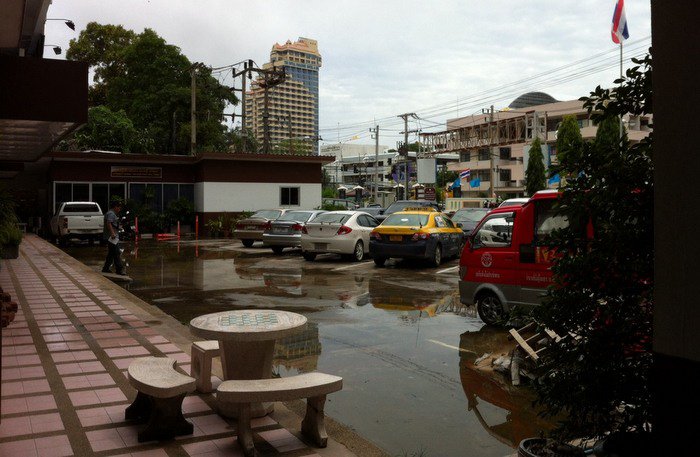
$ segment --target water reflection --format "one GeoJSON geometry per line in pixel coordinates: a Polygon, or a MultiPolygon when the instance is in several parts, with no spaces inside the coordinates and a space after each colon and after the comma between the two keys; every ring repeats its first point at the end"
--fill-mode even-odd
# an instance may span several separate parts
{"type": "Polygon", "coordinates": [[[452,310],[456,295],[453,288],[444,287],[437,279],[430,281],[415,282],[408,286],[406,282],[387,278],[370,277],[369,281],[367,302],[371,303],[373,307],[391,312],[396,312],[401,320],[407,322],[415,322],[424,317],[433,317],[447,309],[452,310]]]}
{"type": "Polygon", "coordinates": [[[460,377],[463,389],[468,401],[468,410],[474,414],[478,421],[490,435],[509,446],[516,447],[522,439],[533,436],[538,436],[540,431],[550,429],[551,425],[540,418],[532,404],[534,400],[534,394],[528,387],[514,387],[506,377],[487,366],[483,367],[474,365],[474,361],[485,353],[493,353],[495,348],[505,348],[512,347],[512,342],[508,341],[506,332],[485,327],[480,332],[466,332],[460,335],[460,377]]]}

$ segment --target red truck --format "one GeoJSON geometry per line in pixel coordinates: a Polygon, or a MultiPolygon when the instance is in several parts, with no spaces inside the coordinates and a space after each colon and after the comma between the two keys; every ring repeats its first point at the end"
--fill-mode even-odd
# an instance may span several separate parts
{"type": "Polygon", "coordinates": [[[554,204],[558,197],[558,190],[545,190],[535,193],[523,206],[510,206],[496,208],[483,218],[470,237],[462,253],[460,260],[459,278],[460,301],[467,305],[476,305],[479,316],[487,325],[498,325],[508,311],[515,306],[535,306],[540,304],[547,287],[553,282],[551,268],[553,250],[546,244],[546,238],[553,230],[568,227],[567,217],[555,213],[554,204]]]}

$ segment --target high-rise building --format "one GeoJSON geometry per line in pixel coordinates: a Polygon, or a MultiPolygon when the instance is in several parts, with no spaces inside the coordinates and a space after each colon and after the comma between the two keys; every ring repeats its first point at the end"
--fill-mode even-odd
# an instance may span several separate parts
{"type": "MultiPolygon", "coordinates": [[[[270,61],[262,66],[264,70],[283,67],[286,77],[284,82],[268,89],[268,111],[270,143],[272,148],[287,147],[291,144],[294,149],[302,148],[306,151],[316,153],[318,148],[319,110],[319,69],[322,63],[316,40],[301,37],[295,42],[287,41],[284,45],[276,44],[271,48],[270,61]]],[[[245,107],[246,117],[245,128],[250,130],[262,146],[264,142],[265,95],[260,77],[253,82],[251,91],[246,94],[245,107]]]]}

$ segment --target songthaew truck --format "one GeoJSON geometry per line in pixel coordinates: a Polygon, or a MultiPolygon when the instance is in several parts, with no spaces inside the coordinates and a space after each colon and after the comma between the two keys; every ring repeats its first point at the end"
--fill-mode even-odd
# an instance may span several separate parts
{"type": "Polygon", "coordinates": [[[540,304],[547,287],[552,283],[552,257],[554,252],[545,240],[556,229],[567,228],[569,224],[565,216],[557,214],[554,207],[558,197],[557,189],[536,192],[523,206],[507,206],[494,209],[476,227],[469,238],[460,258],[459,277],[460,302],[467,305],[476,305],[478,314],[486,324],[497,325],[508,311],[515,306],[535,306],[540,304]]]}

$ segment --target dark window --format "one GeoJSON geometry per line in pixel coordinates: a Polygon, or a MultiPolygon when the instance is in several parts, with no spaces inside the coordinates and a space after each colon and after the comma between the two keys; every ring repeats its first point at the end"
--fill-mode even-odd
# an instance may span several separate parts
{"type": "Polygon", "coordinates": [[[461,151],[460,154],[460,161],[462,162],[466,162],[470,161],[471,155],[470,151],[461,151]]]}
{"type": "Polygon", "coordinates": [[[60,203],[65,202],[72,201],[72,187],[70,183],[55,183],[55,206],[54,211],[57,211],[60,203]]]}
{"type": "Polygon", "coordinates": [[[501,181],[511,181],[511,169],[500,169],[499,172],[501,181]]]}
{"type": "Polygon", "coordinates": [[[490,160],[490,152],[489,148],[483,148],[478,150],[478,159],[479,161],[484,160],[490,160]]]}
{"type": "Polygon", "coordinates": [[[133,183],[129,185],[129,198],[140,204],[144,203],[145,184],[135,184],[133,183]]]}
{"type": "Polygon", "coordinates": [[[93,201],[99,204],[101,209],[105,212],[109,209],[109,184],[92,184],[92,201],[93,201]]]}
{"type": "Polygon", "coordinates": [[[283,187],[281,189],[280,200],[280,204],[284,206],[297,206],[300,204],[299,199],[299,187],[283,187]]]}
{"type": "Polygon", "coordinates": [[[179,189],[179,197],[182,198],[186,198],[189,202],[194,203],[194,185],[192,184],[180,184],[179,189]]]}
{"type": "Polygon", "coordinates": [[[162,184],[146,184],[146,197],[150,206],[154,211],[158,212],[162,212],[162,198],[163,188],[162,184]]]}
{"type": "Polygon", "coordinates": [[[73,183],[73,201],[90,201],[90,185],[86,183],[73,183]]]}
{"type": "MultiPolygon", "coordinates": [[[[109,184],[109,192],[110,200],[115,197],[120,197],[121,199],[125,199],[126,197],[125,188],[125,184],[117,184],[111,183],[113,184],[109,184]]],[[[109,207],[108,205],[107,208],[109,207]]]]}
{"type": "Polygon", "coordinates": [[[178,199],[178,184],[163,184],[163,208],[166,209],[170,204],[172,202],[178,199]]]}
{"type": "Polygon", "coordinates": [[[499,156],[501,160],[510,160],[511,158],[511,148],[509,147],[503,147],[499,148],[499,156]]]}

